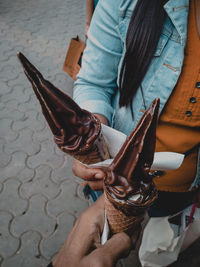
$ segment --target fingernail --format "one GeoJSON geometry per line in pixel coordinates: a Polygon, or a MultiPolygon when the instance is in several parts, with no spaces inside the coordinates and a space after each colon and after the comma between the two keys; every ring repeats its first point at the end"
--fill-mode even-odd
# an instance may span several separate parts
{"type": "Polygon", "coordinates": [[[100,173],[96,173],[94,177],[96,179],[103,179],[104,177],[104,175],[100,173]]]}

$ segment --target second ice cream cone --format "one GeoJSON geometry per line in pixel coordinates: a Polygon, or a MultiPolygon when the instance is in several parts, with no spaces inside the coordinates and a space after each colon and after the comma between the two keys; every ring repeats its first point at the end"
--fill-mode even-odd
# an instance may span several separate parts
{"type": "Polygon", "coordinates": [[[153,182],[154,175],[150,170],[153,160],[155,150],[156,130],[159,106],[159,99],[155,99],[149,108],[147,109],[135,128],[124,143],[107,170],[104,182],[105,202],[105,208],[109,225],[112,233],[122,232],[123,231],[129,233],[134,232],[141,223],[147,210],[153,203],[157,197],[157,191],[153,182]]]}

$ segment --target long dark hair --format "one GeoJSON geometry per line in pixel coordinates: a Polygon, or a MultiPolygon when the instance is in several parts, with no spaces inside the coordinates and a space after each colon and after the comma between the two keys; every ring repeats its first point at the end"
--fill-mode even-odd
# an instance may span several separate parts
{"type": "Polygon", "coordinates": [[[156,49],[159,38],[161,33],[165,18],[165,12],[163,6],[168,0],[138,0],[138,1],[134,10],[131,17],[130,22],[127,33],[126,42],[126,53],[122,64],[119,81],[119,88],[120,92],[119,107],[128,106],[132,107],[131,103],[132,103],[133,98],[145,75],[150,64],[156,49]]]}

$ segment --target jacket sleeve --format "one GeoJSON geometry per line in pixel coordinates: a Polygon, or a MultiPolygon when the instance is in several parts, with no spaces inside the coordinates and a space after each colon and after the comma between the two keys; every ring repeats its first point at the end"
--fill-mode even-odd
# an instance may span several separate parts
{"type": "Polygon", "coordinates": [[[112,97],[117,87],[118,66],[122,55],[123,43],[118,33],[117,26],[119,23],[119,8],[121,0],[100,0],[94,13],[88,35],[87,45],[82,58],[82,67],[77,77],[77,81],[75,82],[73,98],[81,107],[88,110],[93,113],[98,113],[103,115],[111,122],[113,111],[111,103],[112,97]]]}

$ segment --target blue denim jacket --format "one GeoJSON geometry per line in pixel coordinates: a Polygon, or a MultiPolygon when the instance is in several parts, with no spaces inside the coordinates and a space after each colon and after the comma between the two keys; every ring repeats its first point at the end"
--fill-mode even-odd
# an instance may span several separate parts
{"type": "MultiPolygon", "coordinates": [[[[154,98],[159,97],[161,102],[160,107],[161,112],[176,84],[181,72],[184,56],[184,49],[186,44],[187,34],[187,21],[189,6],[189,0],[169,0],[164,7],[167,14],[162,33],[160,37],[154,57],[150,66],[142,82],[143,94],[139,88],[132,102],[134,117],[132,119],[130,108],[123,107],[119,108],[118,104],[119,96],[119,91],[117,88],[121,66],[126,49],[125,40],[131,14],[136,4],[137,0],[100,0],[94,14],[88,36],[87,46],[82,61],[82,67],[77,78],[74,89],[74,99],[82,107],[94,113],[98,113],[104,115],[108,120],[111,126],[129,135],[136,125],[143,114],[143,110],[150,105],[154,98]]],[[[199,154],[197,175],[191,187],[196,186],[200,184],[200,152],[199,154]]]]}

